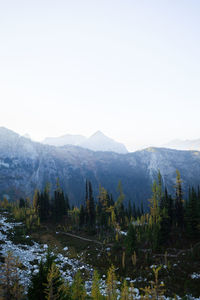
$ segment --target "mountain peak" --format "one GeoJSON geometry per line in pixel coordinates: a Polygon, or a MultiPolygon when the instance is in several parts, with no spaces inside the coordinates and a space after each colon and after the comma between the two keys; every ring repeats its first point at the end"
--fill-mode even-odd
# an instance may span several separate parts
{"type": "Polygon", "coordinates": [[[80,135],[69,135],[69,134],[55,138],[46,138],[42,143],[57,146],[62,146],[71,144],[72,145],[80,146],[80,147],[89,149],[95,151],[105,151],[121,153],[128,153],[128,152],[125,146],[121,143],[119,143],[107,136],[102,132],[99,130],[92,135],[88,138],[85,137],[80,135]]]}
{"type": "Polygon", "coordinates": [[[97,131],[88,138],[88,140],[93,139],[111,139],[109,137],[104,134],[104,133],[99,130],[97,131]]]}
{"type": "Polygon", "coordinates": [[[95,132],[91,137],[96,136],[105,136],[105,134],[99,130],[95,132]]]}
{"type": "Polygon", "coordinates": [[[116,141],[111,138],[107,136],[102,132],[100,131],[95,132],[95,133],[82,143],[80,145],[81,147],[89,149],[95,151],[105,151],[121,153],[128,153],[128,152],[125,146],[121,143],[116,142],[116,141]]]}

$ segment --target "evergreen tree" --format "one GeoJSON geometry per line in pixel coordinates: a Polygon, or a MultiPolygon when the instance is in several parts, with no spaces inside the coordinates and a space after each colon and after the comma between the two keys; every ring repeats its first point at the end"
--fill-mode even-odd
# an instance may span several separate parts
{"type": "Polygon", "coordinates": [[[101,300],[102,298],[102,296],[100,292],[100,280],[98,272],[95,269],[94,271],[92,285],[91,295],[93,300],[101,300]]]}
{"type": "Polygon", "coordinates": [[[109,268],[109,270],[108,271],[106,283],[107,291],[106,289],[107,293],[107,299],[110,300],[116,300],[117,298],[117,289],[116,280],[115,269],[113,265],[109,268]]]}
{"type": "Polygon", "coordinates": [[[175,201],[175,218],[178,226],[182,228],[184,224],[184,216],[183,199],[182,184],[181,175],[180,177],[180,173],[177,169],[176,171],[176,181],[175,190],[176,194],[175,201]]]}
{"type": "Polygon", "coordinates": [[[133,254],[134,251],[137,250],[137,237],[135,228],[133,224],[131,223],[130,223],[127,234],[125,240],[125,244],[127,253],[131,254],[129,255],[133,254]]]}
{"type": "Polygon", "coordinates": [[[25,207],[25,200],[22,198],[20,198],[19,203],[19,208],[21,208],[25,207]]]}
{"type": "Polygon", "coordinates": [[[83,206],[82,203],[80,207],[79,220],[79,226],[82,227],[85,223],[85,211],[83,206]]]}
{"type": "Polygon", "coordinates": [[[40,264],[39,265],[39,272],[35,274],[32,274],[31,279],[31,283],[28,289],[28,300],[36,300],[34,299],[40,300],[44,300],[46,295],[45,294],[45,286],[47,286],[47,279],[48,273],[55,259],[55,256],[51,254],[50,250],[49,249],[46,256],[46,260],[45,262],[41,260],[40,264]]]}
{"type": "Polygon", "coordinates": [[[137,212],[135,202],[133,204],[133,209],[132,214],[134,219],[137,219],[137,212]]]}
{"type": "Polygon", "coordinates": [[[131,220],[132,212],[132,208],[130,198],[128,202],[128,207],[127,214],[129,221],[131,220]]]}
{"type": "Polygon", "coordinates": [[[187,204],[186,213],[187,227],[188,235],[192,238],[198,238],[199,234],[199,226],[200,222],[198,206],[198,197],[193,187],[192,188],[189,192],[189,200],[187,204]]]}
{"type": "Polygon", "coordinates": [[[53,215],[56,222],[64,220],[63,219],[63,218],[67,213],[67,209],[66,205],[65,198],[64,194],[60,187],[55,191],[54,192],[53,209],[53,215]]]}
{"type": "Polygon", "coordinates": [[[92,228],[94,226],[95,222],[95,210],[94,199],[93,195],[92,186],[91,182],[89,182],[89,197],[88,210],[89,220],[89,224],[92,228]]]}
{"type": "Polygon", "coordinates": [[[67,297],[62,293],[61,292],[61,288],[64,283],[59,270],[55,263],[52,263],[52,264],[48,272],[47,279],[47,283],[45,284],[46,288],[44,292],[46,294],[45,299],[50,300],[61,300],[67,297]]]}
{"type": "Polygon", "coordinates": [[[121,291],[121,295],[120,299],[123,300],[129,300],[130,299],[129,295],[129,291],[126,280],[124,280],[121,291]]]}
{"type": "Polygon", "coordinates": [[[19,271],[18,266],[19,268],[19,263],[18,259],[13,256],[12,252],[8,251],[6,258],[5,256],[5,261],[3,265],[1,266],[0,270],[0,274],[1,284],[3,288],[3,291],[0,290],[0,297],[3,296],[2,300],[3,299],[8,300],[21,300],[22,298],[23,292],[23,288],[20,283],[19,276],[19,271]]]}
{"type": "Polygon", "coordinates": [[[84,300],[86,297],[86,293],[84,285],[82,279],[80,269],[76,274],[74,278],[74,280],[72,284],[72,300],[84,300]]]}
{"type": "Polygon", "coordinates": [[[33,207],[35,212],[38,213],[39,205],[39,200],[40,194],[39,196],[39,191],[36,189],[34,193],[33,200],[33,207]]]}
{"type": "Polygon", "coordinates": [[[125,196],[123,192],[122,185],[121,181],[119,181],[117,189],[119,193],[119,195],[116,202],[115,203],[115,208],[116,212],[117,220],[119,224],[124,224],[125,214],[124,210],[124,206],[123,202],[125,198],[125,196]]]}

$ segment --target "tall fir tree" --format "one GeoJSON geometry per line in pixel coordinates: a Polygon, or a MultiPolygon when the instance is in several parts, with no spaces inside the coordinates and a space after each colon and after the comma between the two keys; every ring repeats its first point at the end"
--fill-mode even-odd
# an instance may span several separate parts
{"type": "Polygon", "coordinates": [[[177,225],[181,228],[183,228],[184,222],[184,213],[183,200],[182,183],[181,176],[179,171],[177,169],[176,171],[176,180],[175,191],[176,195],[175,198],[175,204],[174,208],[175,212],[174,211],[175,218],[177,225]]]}

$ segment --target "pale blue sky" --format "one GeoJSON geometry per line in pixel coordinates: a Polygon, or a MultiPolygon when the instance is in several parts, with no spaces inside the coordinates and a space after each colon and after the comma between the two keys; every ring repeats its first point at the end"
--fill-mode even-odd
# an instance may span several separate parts
{"type": "Polygon", "coordinates": [[[33,139],[40,140],[47,136],[57,136],[67,133],[89,135],[98,130],[124,143],[131,149],[149,145],[159,145],[175,138],[189,139],[200,138],[200,0],[167,0],[147,1],[137,0],[88,1],[34,0],[0,0],[0,97],[1,111],[0,126],[5,126],[21,134],[28,132],[33,139]]]}

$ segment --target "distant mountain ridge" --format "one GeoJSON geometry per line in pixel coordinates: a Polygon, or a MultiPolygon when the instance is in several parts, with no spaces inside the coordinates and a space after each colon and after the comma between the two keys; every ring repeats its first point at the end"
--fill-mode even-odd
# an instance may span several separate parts
{"type": "Polygon", "coordinates": [[[185,140],[175,139],[163,145],[163,147],[170,148],[170,149],[185,150],[195,150],[200,151],[200,139],[190,140],[185,140]]]}
{"type": "Polygon", "coordinates": [[[144,200],[144,206],[148,208],[148,199],[150,199],[152,191],[152,185],[157,176],[159,168],[163,178],[163,184],[167,186],[170,193],[174,193],[174,189],[176,174],[176,168],[180,171],[183,182],[184,197],[187,193],[190,185],[196,186],[200,184],[200,152],[196,151],[182,151],[160,148],[149,148],[131,153],[124,154],[120,154],[113,152],[92,151],[78,146],[66,146],[56,147],[34,142],[10,130],[0,127],[0,197],[7,195],[14,200],[20,197],[32,197],[36,188],[43,189],[48,181],[50,183],[52,192],[56,187],[56,181],[58,177],[61,185],[61,186],[68,195],[71,203],[75,205],[79,205],[84,202],[85,196],[85,185],[86,179],[91,180],[95,198],[98,194],[100,184],[113,194],[115,200],[118,196],[117,187],[119,180],[121,180],[125,196],[125,204],[129,199],[137,204],[144,200]]]}
{"type": "Polygon", "coordinates": [[[68,134],[58,137],[49,137],[45,138],[42,142],[44,144],[46,144],[54,146],[58,146],[73,145],[77,146],[78,145],[85,141],[87,138],[81,135],[77,135],[68,134]]]}
{"type": "Polygon", "coordinates": [[[128,153],[128,151],[125,146],[121,143],[117,142],[103,134],[101,131],[98,131],[88,138],[85,137],[81,135],[72,135],[68,134],[58,137],[50,138],[52,137],[45,138],[43,142],[45,144],[56,146],[60,146],[71,145],[78,146],[95,151],[106,151],[119,153],[123,154],[128,153]]]}

